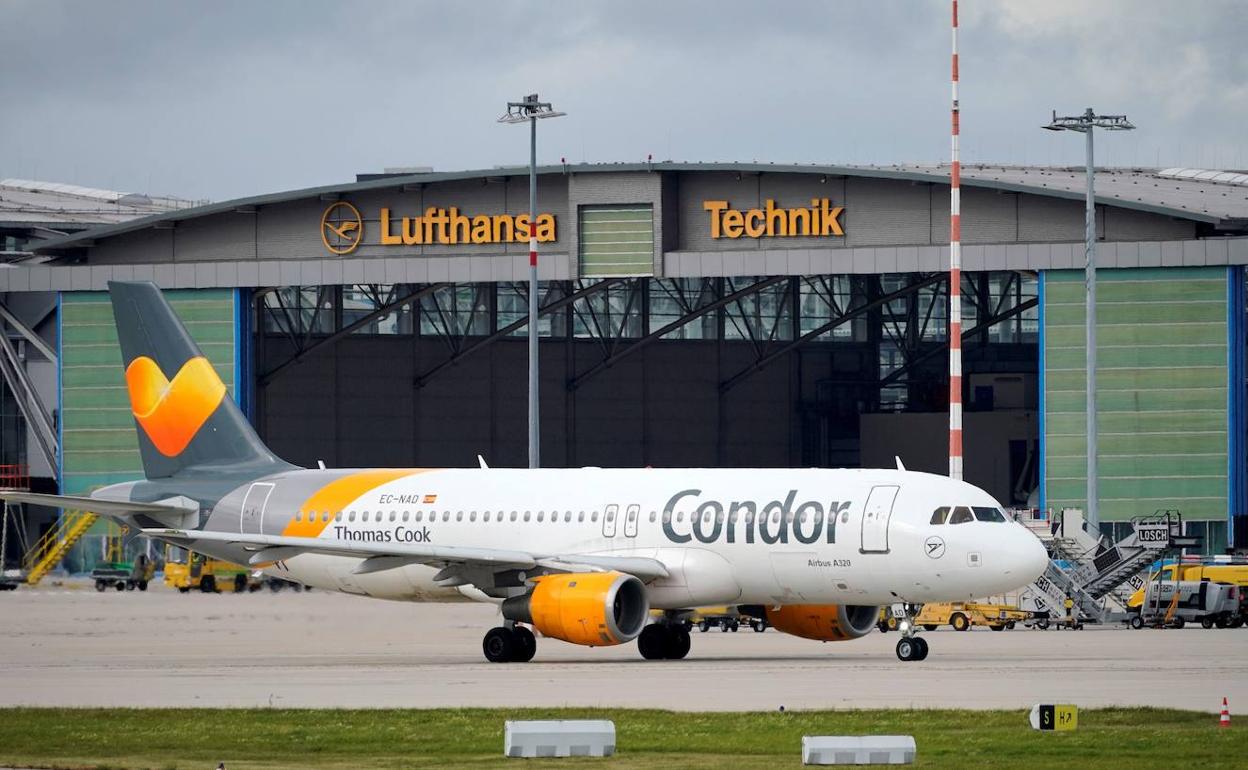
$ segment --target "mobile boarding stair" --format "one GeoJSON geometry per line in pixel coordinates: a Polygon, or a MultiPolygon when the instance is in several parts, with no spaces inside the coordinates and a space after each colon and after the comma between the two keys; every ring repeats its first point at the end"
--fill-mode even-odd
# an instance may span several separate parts
{"type": "Polygon", "coordinates": [[[1183,536],[1182,515],[1177,511],[1160,511],[1151,516],[1132,519],[1132,533],[1115,544],[1088,531],[1080,509],[1065,509],[1057,520],[1019,517],[1046,544],[1051,560],[1044,574],[1024,591],[1022,602],[1024,608],[1048,613],[1050,619],[1062,620],[1066,617],[1065,602],[1068,595],[1073,602],[1074,618],[1077,623],[1104,623],[1126,621],[1129,617],[1127,606],[1130,596],[1142,583],[1141,572],[1170,551],[1199,545],[1199,538],[1183,536]]]}

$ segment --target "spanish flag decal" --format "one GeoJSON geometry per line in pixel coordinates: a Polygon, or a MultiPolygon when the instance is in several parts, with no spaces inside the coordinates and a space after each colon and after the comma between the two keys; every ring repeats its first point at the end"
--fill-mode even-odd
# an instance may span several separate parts
{"type": "Polygon", "coordinates": [[[141,356],[134,359],[126,369],[126,378],[133,415],[158,451],[168,457],[176,457],[186,448],[199,430],[217,408],[226,393],[226,388],[206,358],[199,356],[188,360],[170,381],[152,358],[141,356]]]}
{"type": "Polygon", "coordinates": [[[426,494],[423,498],[423,504],[431,504],[436,502],[437,496],[436,494],[426,494]]]}

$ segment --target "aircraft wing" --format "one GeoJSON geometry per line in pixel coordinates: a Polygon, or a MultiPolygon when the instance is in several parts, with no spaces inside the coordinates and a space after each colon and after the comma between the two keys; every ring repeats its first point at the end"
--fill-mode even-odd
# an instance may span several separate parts
{"type": "Polygon", "coordinates": [[[65,509],[78,510],[107,515],[122,516],[136,514],[146,514],[154,516],[174,514],[198,513],[198,506],[185,498],[176,498],[169,501],[149,503],[126,501],[116,501],[84,496],[57,495],[11,491],[0,492],[0,498],[7,501],[33,504],[65,509]]]}
{"type": "Polygon", "coordinates": [[[418,563],[449,567],[460,565],[476,568],[509,569],[531,569],[539,567],[562,572],[616,570],[647,580],[669,576],[668,570],[660,561],[648,558],[566,554],[537,554],[516,550],[454,546],[440,546],[423,543],[380,543],[327,540],[319,538],[249,534],[180,529],[143,529],[143,534],[162,539],[183,540],[205,540],[239,545],[254,553],[250,560],[254,564],[284,559],[302,553],[315,553],[362,558],[366,560],[355,572],[362,574],[418,563]]]}

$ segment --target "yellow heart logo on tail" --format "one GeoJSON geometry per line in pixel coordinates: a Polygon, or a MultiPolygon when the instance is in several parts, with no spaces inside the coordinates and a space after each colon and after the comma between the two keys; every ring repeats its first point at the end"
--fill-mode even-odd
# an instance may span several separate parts
{"type": "Polygon", "coordinates": [[[168,457],[175,457],[183,451],[220,403],[226,392],[226,388],[207,359],[201,356],[193,358],[186,362],[172,380],[168,380],[154,360],[141,356],[133,360],[125,371],[133,415],[158,451],[168,457]]]}

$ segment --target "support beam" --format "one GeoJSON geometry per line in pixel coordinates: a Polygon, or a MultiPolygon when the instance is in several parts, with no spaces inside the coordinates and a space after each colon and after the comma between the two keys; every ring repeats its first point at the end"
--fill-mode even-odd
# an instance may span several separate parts
{"type": "MultiPolygon", "coordinates": [[[[380,317],[385,315],[410,302],[418,300],[442,288],[454,285],[449,283],[436,283],[411,292],[392,302],[378,308],[335,333],[298,352],[289,359],[263,375],[259,379],[259,385],[268,386],[278,374],[294,364],[302,361],[311,355],[330,346],[380,317]]],[[[257,323],[262,326],[263,317],[257,323]]]]}
{"type": "MultiPolygon", "coordinates": [[[[501,338],[505,337],[527,325],[530,319],[526,316],[486,336],[415,378],[414,385],[418,388],[423,387],[436,374],[446,368],[457,364],[469,355],[478,351],[501,338]]],[[[625,282],[625,279],[613,278],[604,280],[541,307],[538,311],[538,316],[544,316],[561,309],[575,302],[612,286],[625,282]]]]}
{"type": "Polygon", "coordinates": [[[54,364],[57,364],[57,355],[50,345],[12,313],[5,304],[0,303],[0,317],[15,329],[33,346],[46,358],[54,364]]]}
{"type": "MultiPolygon", "coordinates": [[[[1038,298],[1032,298],[992,317],[963,332],[962,337],[963,341],[971,339],[976,335],[984,332],[999,323],[1014,317],[1038,305],[1038,298]]],[[[939,355],[949,347],[947,341],[923,353],[880,380],[879,385],[883,387],[895,382],[906,373],[912,370],[923,362],[939,355]]]]}
{"type": "Polygon", "coordinates": [[[58,460],[59,450],[56,436],[50,417],[29,380],[13,347],[6,334],[0,333],[0,371],[28,425],[32,427],[38,447],[48,464],[54,477],[59,475],[58,460]]]}
{"type": "Polygon", "coordinates": [[[897,291],[880,297],[840,316],[800,336],[776,350],[762,357],[748,368],[741,371],[721,383],[719,389],[721,394],[730,390],[745,379],[796,349],[805,343],[837,327],[864,315],[874,309],[882,306],[894,300],[908,295],[928,286],[942,282],[948,277],[944,274],[934,274],[928,277],[897,291]]]}
{"type": "Polygon", "coordinates": [[[775,284],[789,280],[790,276],[777,276],[762,280],[728,295],[714,302],[699,308],[636,341],[631,345],[617,353],[611,355],[588,370],[570,380],[567,386],[568,391],[574,391],[587,379],[611,367],[622,359],[669,333],[709,313],[717,310],[742,298],[758,292],[775,284]]]}

